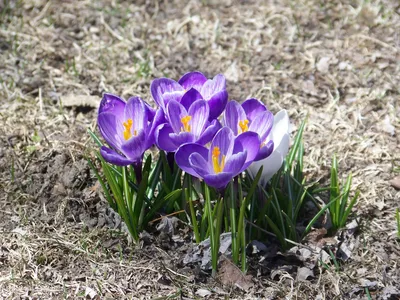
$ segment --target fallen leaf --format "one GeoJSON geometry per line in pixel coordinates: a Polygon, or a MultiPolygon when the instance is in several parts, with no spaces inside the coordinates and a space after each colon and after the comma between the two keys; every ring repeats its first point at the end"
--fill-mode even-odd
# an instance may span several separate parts
{"type": "Polygon", "coordinates": [[[395,188],[395,189],[400,190],[400,176],[397,176],[395,177],[389,181],[390,185],[395,188]]]}
{"type": "Polygon", "coordinates": [[[218,273],[218,278],[223,285],[232,286],[236,286],[241,289],[245,291],[249,290],[250,288],[254,286],[251,275],[246,275],[235,265],[229,260],[225,258],[222,261],[221,266],[218,273]]]}
{"type": "Polygon", "coordinates": [[[386,114],[384,121],[383,119],[382,124],[381,126],[383,131],[388,133],[393,136],[395,133],[395,128],[391,123],[390,117],[387,115],[386,114]]]}
{"type": "Polygon", "coordinates": [[[329,69],[330,62],[331,58],[329,57],[322,57],[318,62],[316,65],[317,70],[322,73],[328,73],[329,69]]]}
{"type": "Polygon", "coordinates": [[[304,267],[299,267],[297,271],[297,281],[307,281],[308,277],[315,277],[314,274],[314,273],[311,269],[304,267]]]}
{"type": "Polygon", "coordinates": [[[393,286],[386,286],[383,290],[381,294],[383,296],[381,296],[383,300],[398,299],[399,296],[400,298],[400,290],[393,286]]]}
{"type": "Polygon", "coordinates": [[[195,294],[201,297],[205,297],[210,295],[212,294],[209,290],[203,289],[198,289],[195,294]]]}
{"type": "Polygon", "coordinates": [[[224,73],[225,76],[227,80],[231,81],[235,83],[239,81],[239,73],[238,69],[236,65],[236,62],[233,62],[224,73]]]}
{"type": "Polygon", "coordinates": [[[84,107],[89,107],[96,108],[98,107],[100,103],[100,99],[98,96],[84,95],[74,95],[70,94],[70,95],[63,96],[61,97],[62,105],[65,107],[79,107],[77,106],[84,107]]]}
{"type": "Polygon", "coordinates": [[[96,291],[89,287],[86,287],[85,292],[85,297],[90,299],[94,299],[97,295],[96,291]]]}

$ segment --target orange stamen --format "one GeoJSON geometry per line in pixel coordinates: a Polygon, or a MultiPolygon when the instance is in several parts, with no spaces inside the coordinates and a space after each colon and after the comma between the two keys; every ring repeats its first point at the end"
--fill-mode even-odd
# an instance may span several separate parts
{"type": "Polygon", "coordinates": [[[187,132],[191,132],[191,126],[189,125],[189,121],[190,122],[192,117],[188,115],[189,116],[186,116],[182,118],[181,119],[182,125],[183,123],[182,131],[187,132]]]}
{"type": "Polygon", "coordinates": [[[225,164],[225,155],[222,155],[222,157],[221,161],[219,160],[221,152],[220,151],[219,147],[215,146],[212,151],[212,160],[214,172],[217,174],[223,171],[225,164]]]}
{"type": "Polygon", "coordinates": [[[249,121],[246,119],[242,121],[239,121],[238,127],[239,125],[241,132],[239,133],[247,132],[248,130],[248,125],[249,121]]]}
{"type": "MultiPolygon", "coordinates": [[[[125,128],[124,133],[123,131],[123,136],[125,140],[128,140],[132,137],[131,128],[133,124],[133,123],[132,119],[128,119],[127,121],[123,123],[123,125],[125,128]]],[[[137,131],[135,130],[134,129],[134,133],[135,137],[137,135],[137,131]]]]}

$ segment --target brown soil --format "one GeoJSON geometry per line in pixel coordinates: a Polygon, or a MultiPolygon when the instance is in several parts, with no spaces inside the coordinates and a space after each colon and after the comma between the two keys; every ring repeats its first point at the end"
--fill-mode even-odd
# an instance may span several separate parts
{"type": "MultiPolygon", "coordinates": [[[[397,0],[357,1],[271,1],[189,1],[98,1],[4,1],[0,2],[0,228],[0,299],[115,298],[200,298],[205,289],[213,292],[208,298],[248,298],[369,299],[400,299],[400,245],[396,235],[395,210],[399,206],[400,192],[390,186],[389,181],[400,172],[400,6],[397,0]],[[108,208],[83,155],[93,146],[86,129],[95,128],[96,110],[92,107],[106,90],[126,97],[137,95],[149,100],[149,84],[153,78],[163,76],[175,78],[191,70],[200,70],[210,77],[218,73],[226,74],[230,99],[243,100],[251,96],[263,100],[274,113],[284,107],[289,111],[294,131],[305,117],[309,117],[304,137],[306,149],[305,163],[308,180],[323,180],[327,179],[332,153],[338,153],[341,174],[353,173],[355,189],[360,189],[361,197],[352,217],[359,222],[356,233],[343,232],[336,238],[350,249],[351,256],[337,268],[330,262],[329,269],[316,265],[311,276],[302,278],[300,269],[308,266],[299,256],[275,253],[252,258],[249,272],[254,287],[244,293],[240,288],[224,286],[194,266],[183,266],[182,259],[192,246],[187,240],[165,241],[163,235],[150,235],[138,246],[131,245],[118,217],[108,208]]],[[[182,223],[179,230],[183,237],[187,229],[182,223]]]]}

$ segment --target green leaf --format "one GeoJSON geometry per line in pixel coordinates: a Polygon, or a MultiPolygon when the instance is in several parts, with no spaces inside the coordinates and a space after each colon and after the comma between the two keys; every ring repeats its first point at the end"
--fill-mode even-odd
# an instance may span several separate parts
{"type": "Polygon", "coordinates": [[[342,217],[342,222],[340,227],[344,227],[346,223],[348,217],[353,207],[357,201],[358,198],[360,193],[358,190],[348,206],[343,216],[342,217]]]}
{"type": "Polygon", "coordinates": [[[328,209],[340,199],[341,195],[338,196],[338,197],[334,199],[324,206],[321,209],[312,219],[308,224],[303,234],[303,236],[302,238],[308,233],[313,225],[324,212],[328,209]]]}
{"type": "Polygon", "coordinates": [[[94,173],[101,186],[106,199],[110,206],[114,211],[117,211],[117,205],[110,194],[109,190],[106,185],[103,179],[98,172],[96,167],[94,165],[89,157],[86,157],[87,160],[90,167],[94,173]]]}
{"type": "Polygon", "coordinates": [[[90,129],[88,127],[88,130],[87,130],[89,134],[97,145],[100,147],[102,147],[104,145],[94,132],[90,129]]]}
{"type": "Polygon", "coordinates": [[[134,213],[135,211],[134,218],[134,223],[139,230],[141,229],[143,224],[142,224],[141,220],[144,216],[143,215],[145,207],[144,206],[144,199],[145,197],[148,184],[148,179],[149,175],[148,171],[143,172],[143,177],[141,182],[139,186],[139,190],[134,205],[134,213]]]}
{"type": "Polygon", "coordinates": [[[160,210],[163,205],[169,201],[173,201],[181,197],[182,189],[178,189],[171,192],[158,201],[155,201],[153,205],[149,211],[148,211],[143,220],[143,224],[148,224],[152,219],[156,213],[160,210]]]}
{"type": "MultiPolygon", "coordinates": [[[[340,227],[342,227],[343,219],[346,208],[348,204],[349,199],[349,195],[352,181],[352,175],[351,172],[347,178],[345,185],[343,189],[343,195],[340,201],[339,216],[338,215],[339,223],[340,227]]],[[[345,219],[344,222],[345,224],[345,219]]]]}
{"type": "Polygon", "coordinates": [[[287,248],[287,244],[285,238],[282,233],[272,220],[267,216],[269,215],[265,215],[265,217],[269,226],[278,239],[282,247],[285,249],[287,248]]]}
{"type": "Polygon", "coordinates": [[[297,154],[297,152],[300,146],[305,126],[308,116],[303,120],[303,121],[299,128],[294,141],[293,146],[292,146],[286,159],[286,161],[285,172],[287,172],[289,170],[291,170],[293,162],[297,154]]]}

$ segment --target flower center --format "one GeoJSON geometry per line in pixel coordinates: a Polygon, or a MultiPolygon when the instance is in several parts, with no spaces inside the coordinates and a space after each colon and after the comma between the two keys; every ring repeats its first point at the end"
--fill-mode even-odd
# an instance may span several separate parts
{"type": "Polygon", "coordinates": [[[183,126],[182,129],[183,132],[191,132],[191,126],[189,125],[189,121],[190,122],[192,117],[188,115],[189,116],[186,116],[182,118],[181,117],[181,122],[183,126]]]}
{"type": "MultiPolygon", "coordinates": [[[[128,119],[127,121],[123,123],[123,125],[125,128],[124,133],[123,131],[123,136],[125,140],[129,140],[132,136],[131,129],[133,125],[133,123],[132,119],[128,119]]],[[[134,130],[134,136],[137,136],[137,130],[134,130]]]]}
{"type": "Polygon", "coordinates": [[[212,151],[212,160],[214,172],[217,174],[223,171],[225,164],[225,155],[222,155],[222,159],[220,161],[220,157],[221,153],[219,147],[215,146],[212,151]]]}
{"type": "Polygon", "coordinates": [[[248,130],[248,125],[249,121],[246,119],[242,121],[239,121],[238,127],[239,125],[241,132],[239,133],[247,132],[248,130]]]}

